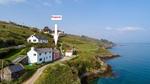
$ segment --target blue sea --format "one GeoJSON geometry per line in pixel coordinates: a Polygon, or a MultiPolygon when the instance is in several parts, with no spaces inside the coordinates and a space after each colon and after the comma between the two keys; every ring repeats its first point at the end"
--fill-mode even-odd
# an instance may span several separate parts
{"type": "Polygon", "coordinates": [[[93,84],[150,84],[150,43],[128,43],[124,44],[120,44],[112,49],[110,50],[113,52],[117,53],[121,55],[121,57],[115,58],[108,61],[106,62],[112,66],[113,72],[115,75],[115,77],[103,78],[99,78],[94,81],[95,83],[93,84]]]}

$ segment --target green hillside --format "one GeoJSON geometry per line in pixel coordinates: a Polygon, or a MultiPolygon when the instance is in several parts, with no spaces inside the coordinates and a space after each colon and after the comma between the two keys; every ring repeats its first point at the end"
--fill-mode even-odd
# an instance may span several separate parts
{"type": "Polygon", "coordinates": [[[48,35],[46,35],[41,32],[39,32],[39,29],[35,28],[22,25],[20,25],[16,23],[12,22],[8,22],[0,21],[0,58],[2,58],[10,60],[14,60],[16,57],[14,56],[21,55],[23,52],[23,54],[27,52],[27,51],[31,46],[40,47],[47,47],[47,46],[49,47],[54,46],[52,38],[48,35]],[[47,37],[49,40],[49,44],[45,45],[39,45],[29,44],[27,43],[27,39],[30,35],[35,34],[33,33],[47,37]],[[25,51],[25,49],[18,49],[20,50],[16,49],[18,50],[14,49],[9,49],[9,47],[16,46],[18,45],[25,45],[27,47],[25,51]],[[18,54],[19,53],[21,54],[18,54]],[[12,57],[13,56],[15,57],[12,57]]]}
{"type": "Polygon", "coordinates": [[[26,42],[26,38],[30,35],[34,33],[35,32],[31,31],[33,29],[26,27],[22,26],[18,26],[14,24],[0,21],[0,44],[3,44],[1,45],[0,46],[0,48],[5,47],[17,45],[22,44],[26,42]]]}
{"type": "Polygon", "coordinates": [[[51,84],[80,84],[79,80],[81,75],[82,75],[87,72],[92,73],[94,73],[95,70],[100,70],[100,71],[104,68],[106,68],[106,70],[103,71],[106,72],[107,72],[107,67],[108,66],[102,65],[102,61],[100,59],[101,56],[105,57],[110,56],[112,56],[112,53],[106,49],[105,48],[106,44],[107,45],[113,44],[112,43],[108,41],[105,43],[104,41],[87,37],[80,36],[67,34],[65,36],[60,38],[60,41],[63,47],[63,49],[65,49],[73,47],[76,49],[77,49],[77,55],[79,56],[74,59],[67,61],[63,63],[66,66],[62,68],[69,67],[71,67],[65,70],[60,70],[61,66],[54,65],[52,66],[47,67],[47,68],[36,82],[35,84],[48,84],[50,81],[54,83],[51,84]],[[72,73],[69,73],[70,70],[72,70],[72,73]],[[62,76],[62,74],[64,75],[65,73],[65,76],[62,76]],[[55,66],[55,70],[53,69],[55,66]],[[73,76],[73,77],[70,76],[74,75],[73,76]]]}
{"type": "MultiPolygon", "coordinates": [[[[100,59],[101,56],[112,56],[112,53],[105,48],[112,47],[113,43],[109,41],[103,39],[101,40],[93,38],[88,37],[83,35],[81,36],[68,34],[64,34],[64,35],[60,37],[59,42],[57,47],[60,48],[60,47],[65,51],[66,49],[75,48],[77,53],[77,57],[76,58],[66,62],[59,64],[55,64],[52,66],[47,67],[47,68],[40,77],[37,81],[36,83],[41,84],[46,84],[50,82],[50,81],[54,83],[61,84],[78,84],[81,75],[87,72],[91,72],[91,73],[95,70],[102,70],[103,66],[104,68],[105,66],[101,64],[102,62],[100,59]],[[60,78],[62,74],[65,75],[62,79],[60,78]]],[[[5,53],[9,52],[9,54],[3,54],[3,56],[0,56],[1,57],[6,60],[12,61],[13,60],[18,56],[22,54],[26,54],[27,50],[32,46],[41,47],[54,47],[54,45],[52,37],[50,35],[46,35],[38,31],[38,29],[10,22],[4,22],[0,21],[0,54],[4,52],[3,51],[7,52],[5,53]],[[46,36],[49,40],[49,43],[47,44],[37,44],[35,45],[26,43],[26,39],[33,33],[34,33],[46,36]],[[7,47],[18,45],[19,45],[22,44],[26,45],[26,48],[21,49],[12,51],[7,49],[7,47]]]]}

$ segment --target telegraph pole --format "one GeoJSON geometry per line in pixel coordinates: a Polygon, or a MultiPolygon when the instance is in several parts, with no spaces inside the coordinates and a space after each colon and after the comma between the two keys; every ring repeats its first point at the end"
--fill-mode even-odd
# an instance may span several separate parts
{"type": "Polygon", "coordinates": [[[1,82],[3,78],[3,59],[1,59],[2,63],[1,70],[1,82]]]}

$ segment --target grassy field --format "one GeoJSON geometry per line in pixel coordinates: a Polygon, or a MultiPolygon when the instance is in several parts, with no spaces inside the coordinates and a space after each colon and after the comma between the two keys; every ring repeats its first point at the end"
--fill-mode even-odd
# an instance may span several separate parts
{"type": "Polygon", "coordinates": [[[47,67],[43,73],[41,77],[40,75],[40,79],[39,79],[34,83],[37,84],[80,84],[80,80],[78,78],[77,73],[76,75],[72,73],[72,71],[70,67],[64,64],[60,63],[54,63],[54,64],[47,67]],[[45,80],[42,80],[43,79],[45,80]]]}
{"type": "Polygon", "coordinates": [[[24,44],[26,42],[26,38],[35,32],[31,31],[31,29],[19,26],[14,25],[14,24],[2,22],[0,20],[0,44],[3,44],[1,45],[0,46],[0,47],[15,46],[13,45],[24,44]]]}
{"type": "MultiPolygon", "coordinates": [[[[40,77],[37,81],[36,84],[50,84],[48,83],[55,84],[78,84],[80,83],[79,78],[83,73],[87,72],[91,72],[94,70],[100,70],[102,65],[101,66],[101,62],[97,59],[97,56],[101,56],[101,55],[105,56],[107,55],[111,55],[112,53],[108,51],[108,50],[104,48],[105,46],[103,45],[109,45],[112,43],[106,40],[100,40],[92,38],[85,36],[80,36],[68,34],[64,35],[66,36],[60,37],[59,41],[58,46],[59,47],[61,43],[64,50],[71,48],[75,48],[77,51],[77,53],[78,57],[72,60],[61,63],[57,63],[48,67],[47,68],[40,77]]],[[[21,49],[15,50],[4,57],[5,60],[11,60],[11,61],[17,58],[18,56],[26,54],[27,50],[32,46],[39,47],[54,47],[54,45],[52,37],[48,35],[42,34],[44,33],[39,33],[37,29],[20,25],[19,26],[11,23],[1,22],[0,20],[0,45],[0,51],[4,51],[3,50],[2,48],[12,46],[21,44],[25,44],[26,46],[26,48],[25,49],[21,49]],[[35,45],[31,44],[27,44],[26,41],[27,37],[35,33],[46,36],[49,40],[49,44],[42,44],[44,45],[38,44],[35,45]]],[[[23,80],[25,80],[33,74],[39,66],[27,66],[29,65],[25,66],[26,72],[22,77],[15,81],[13,82],[15,83],[19,83],[23,80]]],[[[9,62],[5,61],[6,64],[9,62]]]]}
{"type": "Polygon", "coordinates": [[[77,79],[84,73],[87,72],[91,72],[95,70],[101,70],[101,68],[102,66],[100,61],[96,58],[97,56],[102,54],[103,55],[111,55],[112,53],[107,50],[106,49],[102,47],[104,43],[99,40],[92,39],[79,36],[73,35],[67,35],[65,36],[60,38],[60,41],[62,44],[63,49],[69,48],[73,47],[77,49],[78,55],[78,57],[74,59],[67,61],[63,63],[62,67],[62,69],[60,65],[57,65],[49,66],[38,79],[36,83],[34,84],[49,84],[47,83],[56,84],[74,84],[74,82],[78,84],[79,83],[77,79]],[[72,81],[74,78],[75,76],[76,80],[75,79],[73,83],[72,81]],[[73,77],[71,76],[72,74],[73,76],[73,77]],[[64,67],[64,71],[63,69],[64,67]],[[68,69],[65,69],[66,68],[68,69]]]}

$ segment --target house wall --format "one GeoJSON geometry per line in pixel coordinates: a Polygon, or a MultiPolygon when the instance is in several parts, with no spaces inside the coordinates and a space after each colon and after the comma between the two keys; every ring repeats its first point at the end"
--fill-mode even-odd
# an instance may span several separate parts
{"type": "Polygon", "coordinates": [[[54,61],[61,58],[61,56],[59,52],[54,52],[53,55],[53,61],[54,61]]]}
{"type": "Polygon", "coordinates": [[[39,40],[39,43],[48,43],[48,40],[39,40]]]}
{"type": "Polygon", "coordinates": [[[7,68],[9,67],[5,68],[4,67],[3,74],[3,75],[1,79],[4,80],[9,81],[19,78],[24,72],[24,70],[23,70],[16,72],[12,72],[7,68]]]}
{"type": "Polygon", "coordinates": [[[34,50],[34,47],[32,47],[30,51],[27,53],[28,59],[28,63],[40,63],[47,62],[51,62],[53,58],[52,56],[53,56],[52,52],[52,48],[50,51],[46,52],[38,52],[34,50]]]}
{"type": "Polygon", "coordinates": [[[74,54],[71,52],[65,52],[65,56],[72,56],[74,54]]]}
{"type": "Polygon", "coordinates": [[[9,73],[5,71],[4,70],[3,78],[4,76],[3,80],[11,81],[12,80],[12,76],[11,73],[9,73]]]}
{"type": "Polygon", "coordinates": [[[12,75],[9,69],[8,68],[4,68],[3,71],[2,75],[3,73],[2,80],[4,80],[11,81],[12,79],[12,75]]]}
{"type": "Polygon", "coordinates": [[[38,58],[37,63],[50,62],[52,61],[52,51],[50,52],[38,53],[38,58]]]}
{"type": "Polygon", "coordinates": [[[27,42],[32,43],[39,43],[39,41],[36,37],[32,35],[33,36],[30,36],[27,40],[27,42]],[[35,40],[37,41],[34,41],[35,40]]]}
{"type": "Polygon", "coordinates": [[[48,31],[44,31],[45,34],[51,33],[48,31]]]}
{"type": "Polygon", "coordinates": [[[38,54],[36,51],[32,50],[31,50],[27,53],[28,59],[28,63],[36,63],[38,59],[37,60],[38,56],[37,58],[38,54]],[[37,55],[34,55],[35,54],[37,55]]]}

